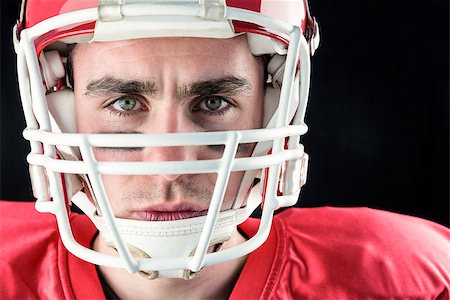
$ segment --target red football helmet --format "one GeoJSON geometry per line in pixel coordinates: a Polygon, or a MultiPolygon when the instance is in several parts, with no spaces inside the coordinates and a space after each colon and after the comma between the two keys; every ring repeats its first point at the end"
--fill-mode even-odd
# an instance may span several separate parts
{"type": "Polygon", "coordinates": [[[185,0],[181,1],[105,0],[26,0],[22,5],[21,15],[14,31],[20,91],[27,125],[23,136],[30,141],[31,149],[28,159],[37,211],[55,213],[63,242],[72,253],[85,260],[96,264],[125,268],[133,272],[139,271],[149,278],[162,277],[190,278],[204,266],[219,263],[245,255],[259,247],[268,236],[274,211],[280,207],[295,205],[306,178],[307,158],[299,139],[307,130],[304,120],[309,90],[310,70],[310,57],[318,46],[319,36],[317,24],[310,15],[307,0],[185,0]],[[67,69],[67,58],[74,44],[142,38],[170,37],[230,38],[246,34],[250,50],[256,56],[263,55],[268,58],[267,67],[268,78],[264,103],[264,129],[205,132],[190,132],[163,134],[77,134],[73,92],[67,69]],[[187,174],[212,173],[218,174],[207,215],[198,217],[173,221],[147,221],[122,219],[115,217],[107,198],[101,178],[103,174],[129,175],[186,173],[187,174]],[[148,162],[98,162],[91,153],[94,147],[136,147],[179,146],[184,145],[226,145],[222,157],[215,160],[148,162]],[[117,250],[118,256],[105,255],[79,245],[72,235],[69,219],[69,205],[73,202],[87,214],[106,240],[117,250]],[[208,248],[216,241],[226,241],[238,224],[246,220],[256,207],[264,201],[259,232],[246,242],[233,248],[208,252],[208,248]],[[221,211],[222,200],[231,171],[244,172],[232,209],[221,211]],[[237,145],[243,143],[256,143],[251,157],[236,158],[237,145]],[[90,201],[85,194],[93,195],[90,201]]]}

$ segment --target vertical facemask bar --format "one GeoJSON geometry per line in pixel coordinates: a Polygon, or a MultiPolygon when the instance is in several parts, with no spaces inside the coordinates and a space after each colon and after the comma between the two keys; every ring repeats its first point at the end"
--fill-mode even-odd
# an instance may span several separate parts
{"type": "MultiPolygon", "coordinates": [[[[299,107],[297,112],[294,117],[293,122],[295,124],[306,125],[304,122],[309,93],[310,79],[311,65],[309,47],[307,42],[303,35],[300,38],[300,80],[299,103],[299,107]]],[[[289,149],[297,148],[300,141],[300,136],[294,136],[289,139],[289,149]]]]}
{"type": "MultiPolygon", "coordinates": [[[[290,101],[292,100],[293,86],[299,54],[299,44],[301,33],[300,29],[294,26],[290,34],[290,43],[287,54],[286,63],[283,80],[283,85],[281,89],[280,100],[279,113],[276,121],[277,127],[288,126],[290,121],[288,118],[288,111],[290,107],[290,101]]],[[[281,166],[282,165],[278,164],[269,168],[268,181],[265,199],[264,209],[275,209],[281,206],[280,199],[277,198],[278,183],[281,166]]],[[[274,141],[272,152],[274,154],[284,151],[285,138],[279,138],[274,141]]]]}
{"type": "Polygon", "coordinates": [[[212,233],[219,214],[221,209],[225,193],[233,165],[233,160],[236,154],[240,138],[240,133],[231,131],[227,135],[227,141],[225,147],[224,153],[221,160],[221,164],[213,194],[205,223],[194,256],[190,262],[189,265],[190,270],[196,272],[200,270],[203,265],[205,255],[208,249],[212,233]]]}
{"type": "MultiPolygon", "coordinates": [[[[281,89],[280,98],[279,112],[277,116],[276,127],[283,127],[289,125],[290,122],[289,117],[290,102],[292,101],[293,85],[296,72],[297,65],[299,54],[299,43],[301,32],[298,27],[294,27],[290,35],[290,41],[286,58],[286,62],[285,69],[283,77],[283,85],[281,89]]],[[[277,139],[274,144],[273,152],[277,152],[281,151],[284,147],[284,139],[277,139]]]]}
{"type": "MultiPolygon", "coordinates": [[[[24,50],[25,39],[18,45],[17,63],[19,88],[21,96],[22,106],[24,113],[27,130],[39,130],[39,125],[35,118],[32,107],[30,80],[24,50]]],[[[33,195],[37,198],[38,202],[36,203],[37,209],[42,209],[42,211],[51,211],[51,207],[42,208],[37,206],[44,203],[49,203],[50,197],[47,187],[47,180],[44,171],[44,167],[31,164],[29,167],[30,177],[32,181],[33,195]]],[[[30,141],[30,154],[41,154],[42,150],[42,144],[37,141],[30,141]]]]}
{"type": "MultiPolygon", "coordinates": [[[[295,205],[298,200],[298,198],[301,186],[305,183],[306,178],[308,155],[304,152],[303,145],[300,144],[300,135],[293,135],[288,138],[287,149],[296,149],[301,148],[303,153],[302,157],[297,160],[286,161],[282,183],[286,183],[286,187],[294,189],[287,193],[276,197],[278,206],[283,207],[295,205]],[[291,176],[292,176],[290,182],[285,180],[291,176]]],[[[300,35],[298,40],[299,44],[300,66],[299,64],[300,80],[300,88],[298,92],[299,101],[297,110],[292,121],[293,124],[298,124],[306,127],[304,120],[306,109],[310,80],[310,57],[309,46],[304,36],[300,35]]]]}
{"type": "MultiPolygon", "coordinates": [[[[51,132],[51,128],[45,96],[45,92],[42,83],[42,78],[38,67],[39,65],[34,46],[34,39],[29,39],[28,30],[23,30],[21,34],[21,40],[28,41],[22,44],[28,68],[31,87],[31,96],[32,102],[31,104],[34,109],[36,118],[39,125],[39,129],[43,131],[51,132]]],[[[55,148],[44,143],[44,153],[48,156],[54,158],[56,154],[55,148]]]]}
{"type": "Polygon", "coordinates": [[[123,263],[128,271],[133,272],[131,273],[138,271],[138,265],[135,259],[133,259],[129,250],[121,237],[116,224],[114,215],[110,205],[107,199],[106,192],[102,183],[101,174],[96,167],[97,161],[95,160],[93,151],[87,139],[83,139],[80,148],[81,154],[88,170],[88,174],[91,185],[104,219],[112,234],[114,243],[123,263]]]}
{"type": "MultiPolygon", "coordinates": [[[[24,40],[19,45],[17,57],[18,75],[19,90],[21,95],[22,105],[24,111],[25,119],[27,125],[27,129],[34,130],[38,129],[38,123],[37,123],[33,113],[31,101],[29,78],[23,46],[24,40]]],[[[36,141],[32,141],[31,146],[32,150],[36,150],[40,144],[36,141]]]]}
{"type": "MultiPolygon", "coordinates": [[[[28,30],[21,31],[21,41],[19,45],[18,64],[19,86],[21,93],[24,112],[27,124],[27,129],[38,130],[50,130],[48,115],[46,108],[45,93],[42,84],[42,79],[40,73],[39,65],[36,57],[33,39],[30,39],[28,30]]],[[[30,164],[29,170],[30,174],[30,178],[32,182],[33,194],[37,199],[36,208],[41,211],[51,211],[55,208],[49,202],[53,195],[50,193],[47,181],[48,179],[43,167],[30,164]]],[[[44,143],[34,142],[30,142],[30,153],[35,154],[41,154],[44,150],[44,154],[55,159],[56,155],[55,148],[44,143]]]]}

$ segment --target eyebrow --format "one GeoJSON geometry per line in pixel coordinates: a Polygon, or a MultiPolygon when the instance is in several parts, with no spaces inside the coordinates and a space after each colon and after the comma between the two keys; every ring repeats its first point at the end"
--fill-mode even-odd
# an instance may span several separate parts
{"type": "Polygon", "coordinates": [[[87,96],[94,96],[98,95],[115,93],[122,94],[141,94],[154,95],[157,91],[155,83],[150,81],[130,80],[124,80],[117,77],[110,76],[106,76],[99,79],[93,80],[88,83],[85,94],[87,96]]]}
{"type": "Polygon", "coordinates": [[[248,93],[251,89],[250,83],[244,78],[239,77],[235,76],[226,76],[224,77],[215,79],[200,81],[185,85],[182,86],[177,89],[177,98],[180,99],[191,97],[209,95],[216,94],[235,95],[244,93],[248,93]]]}
{"type": "MultiPolygon", "coordinates": [[[[226,76],[220,78],[200,81],[182,85],[177,88],[176,98],[181,99],[200,96],[216,94],[232,95],[245,94],[251,91],[251,85],[247,79],[235,76],[226,76]]],[[[99,79],[93,80],[88,83],[85,94],[87,96],[95,96],[105,94],[110,94],[114,93],[121,94],[145,94],[149,96],[152,96],[156,94],[158,90],[155,83],[151,81],[131,80],[124,80],[120,78],[111,76],[106,76],[99,79]]]]}

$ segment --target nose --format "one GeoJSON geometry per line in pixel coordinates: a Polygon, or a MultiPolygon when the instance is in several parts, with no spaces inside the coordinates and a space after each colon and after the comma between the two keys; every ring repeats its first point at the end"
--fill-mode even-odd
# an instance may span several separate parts
{"type": "MultiPolygon", "coordinates": [[[[156,107],[146,122],[145,129],[146,133],[166,134],[198,131],[198,129],[189,117],[189,114],[184,111],[179,105],[172,106],[172,107],[164,105],[158,109],[156,107]]],[[[151,146],[144,149],[144,160],[156,162],[183,161],[196,160],[197,158],[198,146],[151,146]]],[[[159,174],[160,177],[167,181],[173,181],[184,174],[159,174]]]]}
{"type": "MultiPolygon", "coordinates": [[[[144,150],[145,160],[148,161],[163,162],[178,161],[182,161],[193,160],[195,156],[194,151],[189,147],[183,146],[178,147],[148,147],[144,150]]],[[[168,181],[173,181],[183,175],[175,173],[173,174],[159,174],[159,176],[168,181]]]]}

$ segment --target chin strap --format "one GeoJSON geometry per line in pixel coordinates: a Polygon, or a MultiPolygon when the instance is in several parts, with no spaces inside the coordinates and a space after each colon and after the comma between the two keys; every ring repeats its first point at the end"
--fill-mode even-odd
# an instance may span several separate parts
{"type": "MultiPolygon", "coordinates": [[[[146,221],[116,218],[114,219],[121,237],[127,246],[132,256],[136,258],[149,258],[154,259],[161,258],[184,257],[193,256],[200,238],[206,218],[206,216],[192,218],[172,221],[146,221]]],[[[212,234],[210,245],[208,252],[215,252],[219,251],[223,244],[230,239],[238,224],[242,223],[254,209],[248,205],[247,207],[229,210],[220,212],[212,234]]],[[[101,234],[101,237],[107,246],[116,249],[110,229],[107,225],[105,219],[97,214],[95,207],[83,192],[79,192],[73,197],[72,201],[90,218],[101,234]]],[[[164,278],[175,278],[192,279],[198,273],[187,269],[178,269],[176,270],[142,270],[138,273],[147,279],[164,278]]]]}
{"type": "MultiPolygon", "coordinates": [[[[198,217],[173,221],[145,221],[124,219],[116,218],[115,221],[122,238],[127,245],[132,255],[137,258],[150,258],[154,259],[159,258],[184,257],[193,256],[202,231],[206,216],[198,217]]],[[[236,211],[230,210],[220,214],[213,231],[210,246],[218,251],[224,242],[229,240],[236,227],[236,211]]],[[[169,278],[177,278],[190,279],[194,277],[195,273],[188,270],[162,270],[156,271],[146,270],[139,273],[146,278],[151,279],[160,277],[169,278]]],[[[97,215],[93,217],[93,222],[99,230],[106,244],[115,248],[110,230],[103,217],[97,215]]]]}

